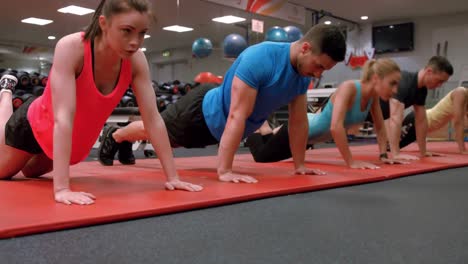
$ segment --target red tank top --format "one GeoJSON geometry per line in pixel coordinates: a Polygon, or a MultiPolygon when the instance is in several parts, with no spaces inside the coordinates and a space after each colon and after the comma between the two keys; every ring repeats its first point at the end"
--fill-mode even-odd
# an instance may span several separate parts
{"type": "MultiPolygon", "coordinates": [[[[70,164],[75,164],[86,158],[99,135],[107,119],[118,104],[120,100],[129,86],[132,78],[131,61],[127,59],[122,60],[119,78],[117,85],[111,93],[103,96],[94,83],[93,72],[91,44],[88,40],[84,41],[84,59],[82,72],[76,80],[76,107],[72,135],[72,143],[70,164]]],[[[53,160],[53,139],[54,121],[50,83],[50,75],[44,92],[42,96],[38,97],[30,106],[27,116],[33,132],[34,136],[46,155],[53,160]]],[[[68,87],[61,87],[62,90],[68,87]]]]}

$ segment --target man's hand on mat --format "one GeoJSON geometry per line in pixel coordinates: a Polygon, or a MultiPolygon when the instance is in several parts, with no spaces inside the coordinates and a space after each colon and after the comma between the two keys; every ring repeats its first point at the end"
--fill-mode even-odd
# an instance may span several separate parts
{"type": "Polygon", "coordinates": [[[296,169],[295,170],[294,174],[299,175],[324,175],[327,173],[318,169],[311,169],[304,166],[302,166],[296,169]]]}
{"type": "Polygon", "coordinates": [[[228,182],[241,183],[241,182],[248,183],[256,183],[259,181],[254,178],[250,176],[239,174],[231,172],[227,172],[219,175],[219,180],[224,182],[228,182]]]}
{"type": "Polygon", "coordinates": [[[95,196],[89,193],[83,192],[74,192],[68,189],[63,189],[56,192],[55,193],[55,200],[58,202],[63,203],[69,205],[73,204],[84,205],[89,205],[94,203],[95,196]]]}
{"type": "Polygon", "coordinates": [[[440,157],[444,156],[443,154],[431,152],[426,152],[425,154],[424,152],[424,157],[440,157]]]}
{"type": "Polygon", "coordinates": [[[394,154],[393,159],[398,160],[418,160],[420,159],[416,156],[411,155],[407,154],[400,154],[402,153],[395,155],[394,154]]]}
{"type": "Polygon", "coordinates": [[[389,165],[398,164],[410,164],[410,162],[404,160],[400,160],[387,158],[383,158],[380,160],[386,164],[391,164],[389,165]]]}
{"type": "Polygon", "coordinates": [[[374,164],[367,162],[357,160],[353,160],[349,165],[350,168],[357,169],[379,169],[380,167],[374,164]]]}
{"type": "Polygon", "coordinates": [[[178,180],[172,180],[170,181],[165,183],[165,185],[166,189],[171,190],[184,190],[194,192],[200,191],[204,188],[202,186],[189,183],[178,180]]]}

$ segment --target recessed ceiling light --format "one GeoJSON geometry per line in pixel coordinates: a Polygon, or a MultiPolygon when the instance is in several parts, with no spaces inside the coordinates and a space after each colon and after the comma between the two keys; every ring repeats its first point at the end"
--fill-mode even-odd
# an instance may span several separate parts
{"type": "Polygon", "coordinates": [[[192,28],[176,25],[174,25],[172,26],[164,27],[163,30],[179,32],[179,33],[182,32],[192,31],[194,29],[192,28]]]}
{"type": "Polygon", "coordinates": [[[367,20],[368,18],[368,16],[361,16],[361,20],[367,20]]]}
{"type": "Polygon", "coordinates": [[[145,34],[144,37],[144,39],[150,38],[151,36],[147,34],[145,34]]]}
{"type": "Polygon", "coordinates": [[[57,38],[54,36],[48,36],[48,39],[50,40],[54,40],[57,38]]]}
{"type": "Polygon", "coordinates": [[[327,21],[324,22],[324,24],[329,25],[333,22],[327,20],[327,21]]]}
{"type": "Polygon", "coordinates": [[[141,51],[145,52],[147,49],[143,47],[144,48],[140,48],[141,51]]]}
{"type": "Polygon", "coordinates": [[[392,25],[390,25],[389,28],[392,29],[395,27],[392,25]]]}
{"type": "Polygon", "coordinates": [[[49,24],[53,22],[52,20],[43,19],[31,17],[26,19],[21,20],[21,22],[26,23],[38,25],[42,25],[41,26],[49,24]]]}
{"type": "Polygon", "coordinates": [[[83,15],[89,14],[94,12],[94,10],[93,9],[85,8],[73,5],[71,5],[57,10],[58,12],[71,14],[78,15],[82,16],[83,15]]]}
{"type": "Polygon", "coordinates": [[[239,22],[247,20],[245,18],[229,15],[227,16],[220,17],[214,18],[211,20],[213,21],[228,24],[236,23],[239,22]]]}

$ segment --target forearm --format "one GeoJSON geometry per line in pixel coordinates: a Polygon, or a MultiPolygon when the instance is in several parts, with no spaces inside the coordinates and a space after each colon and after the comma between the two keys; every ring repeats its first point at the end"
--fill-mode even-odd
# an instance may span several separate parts
{"type": "Polygon", "coordinates": [[[159,114],[157,114],[157,117],[152,120],[147,121],[147,131],[151,142],[160,161],[168,181],[175,180],[179,179],[176,169],[171,148],[167,131],[165,124],[163,120],[159,114]]]}
{"type": "Polygon", "coordinates": [[[378,145],[380,154],[387,153],[387,137],[385,131],[385,129],[381,128],[376,128],[377,134],[376,133],[378,145]]]}
{"type": "Polygon", "coordinates": [[[331,130],[332,135],[336,145],[340,152],[343,158],[347,165],[351,164],[353,160],[351,152],[349,148],[349,146],[345,129],[342,125],[331,130]]]}
{"type": "Polygon", "coordinates": [[[232,166],[235,153],[239,146],[245,127],[245,120],[231,116],[228,120],[223,134],[221,140],[218,155],[218,166],[217,171],[219,175],[232,171],[232,166]]]}
{"type": "Polygon", "coordinates": [[[54,192],[56,192],[65,189],[70,189],[69,168],[71,152],[72,130],[72,122],[54,122],[53,143],[53,180],[54,192]]]}
{"type": "Polygon", "coordinates": [[[290,122],[290,124],[288,127],[289,131],[288,132],[289,136],[291,153],[293,158],[294,164],[296,169],[304,165],[305,161],[305,153],[307,144],[308,136],[308,124],[307,120],[301,120],[294,123],[290,122]],[[300,125],[294,125],[298,123],[300,125]]]}
{"type": "Polygon", "coordinates": [[[455,140],[458,146],[458,148],[460,152],[464,152],[466,149],[465,150],[464,135],[464,127],[463,120],[459,120],[461,121],[455,121],[453,124],[455,132],[455,140]]]}
{"type": "Polygon", "coordinates": [[[418,119],[420,120],[416,119],[416,136],[417,144],[418,144],[421,155],[425,155],[426,153],[426,144],[427,128],[428,128],[427,124],[427,120],[424,118],[423,118],[418,119]]]}
{"type": "Polygon", "coordinates": [[[390,119],[389,126],[389,138],[388,138],[392,155],[395,156],[399,154],[400,153],[399,142],[400,137],[401,133],[401,129],[402,119],[397,117],[393,117],[390,119]]]}

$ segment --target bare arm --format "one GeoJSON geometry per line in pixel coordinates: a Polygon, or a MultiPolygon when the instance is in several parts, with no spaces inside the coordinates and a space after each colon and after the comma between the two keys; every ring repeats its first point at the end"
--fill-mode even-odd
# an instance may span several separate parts
{"type": "Polygon", "coordinates": [[[426,110],[424,106],[418,105],[414,105],[415,119],[416,138],[421,156],[425,156],[427,151],[426,149],[426,145],[427,127],[428,127],[427,122],[426,110]]]}
{"type": "Polygon", "coordinates": [[[248,182],[257,182],[253,177],[239,175],[232,172],[232,166],[235,153],[238,148],[245,129],[245,123],[247,119],[253,111],[257,94],[257,90],[249,86],[235,75],[232,83],[231,96],[231,103],[226,125],[225,129],[222,135],[218,154],[218,166],[217,170],[220,181],[230,181],[237,182],[241,181],[248,182]]]}
{"type": "Polygon", "coordinates": [[[73,125],[76,105],[76,84],[75,77],[76,73],[82,64],[83,55],[81,37],[76,34],[63,37],[57,44],[55,49],[53,65],[50,74],[50,86],[54,117],[53,138],[53,180],[55,201],[67,204],[92,204],[95,197],[91,194],[80,192],[72,192],[70,189],[69,167],[71,155],[73,125]]]}
{"type": "Polygon", "coordinates": [[[378,96],[374,96],[371,108],[371,114],[374,125],[374,128],[376,132],[377,140],[379,148],[380,154],[386,154],[387,152],[387,138],[386,131],[384,125],[384,121],[381,108],[380,105],[380,101],[378,96]]]}
{"type": "Polygon", "coordinates": [[[466,114],[467,105],[467,101],[464,89],[467,88],[463,88],[453,92],[451,94],[454,111],[453,121],[453,125],[455,130],[455,140],[457,143],[459,152],[463,154],[467,152],[465,147],[464,138],[464,118],[466,114]]]}
{"type": "Polygon", "coordinates": [[[344,125],[346,114],[350,105],[355,97],[356,93],[356,88],[349,82],[345,82],[338,88],[334,95],[333,108],[330,131],[335,143],[347,165],[350,166],[352,165],[353,161],[352,155],[349,146],[346,131],[344,125]]]}
{"type": "Polygon", "coordinates": [[[309,128],[307,114],[307,98],[305,94],[296,97],[289,105],[289,123],[288,130],[291,151],[295,167],[295,174],[324,174],[324,172],[317,170],[310,170],[305,167],[305,154],[308,137],[308,132],[309,128]]]}
{"type": "Polygon", "coordinates": [[[144,54],[139,50],[132,58],[133,77],[132,86],[138,102],[143,123],[151,142],[155,147],[156,154],[160,160],[167,179],[166,187],[171,190],[176,189],[184,189],[190,191],[199,191],[203,188],[200,186],[191,184],[180,181],[176,170],[172,153],[172,149],[170,145],[167,130],[164,122],[156,106],[156,100],[154,92],[151,85],[151,81],[148,66],[144,54]]]}

